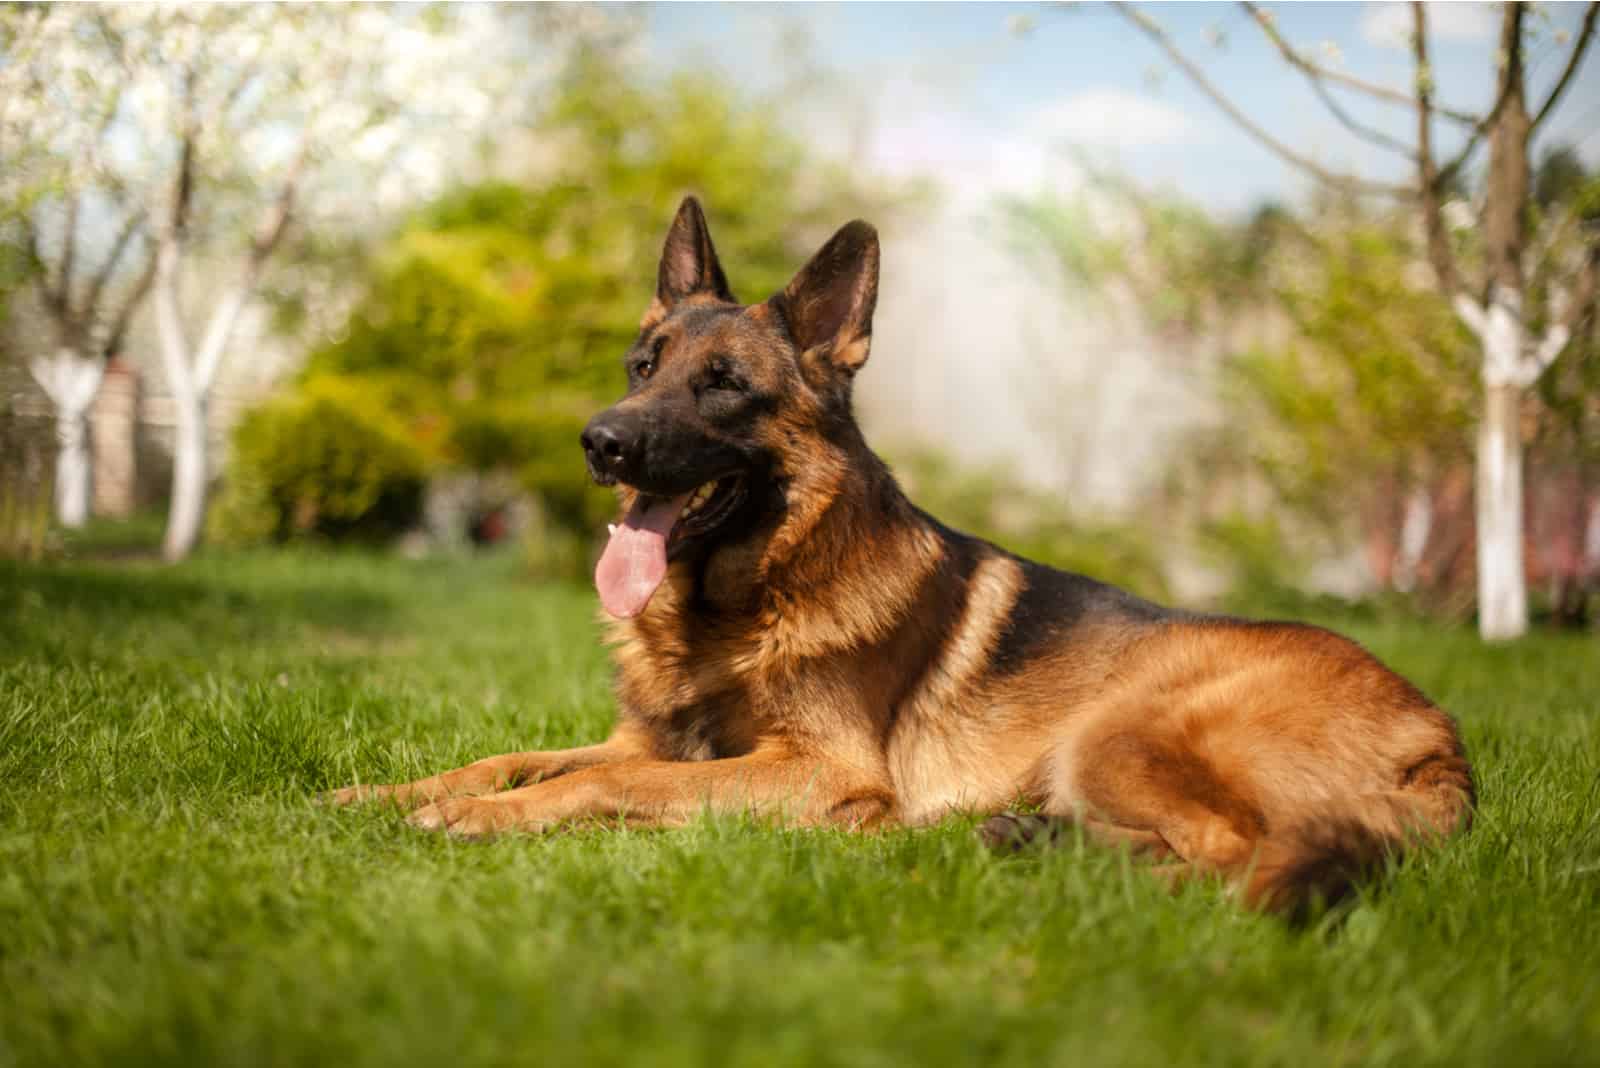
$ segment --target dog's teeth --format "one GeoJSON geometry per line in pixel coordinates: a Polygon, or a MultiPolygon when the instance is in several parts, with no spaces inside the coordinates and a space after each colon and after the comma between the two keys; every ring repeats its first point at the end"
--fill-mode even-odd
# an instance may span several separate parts
{"type": "Polygon", "coordinates": [[[616,523],[607,523],[608,534],[614,535],[618,529],[616,523]]]}

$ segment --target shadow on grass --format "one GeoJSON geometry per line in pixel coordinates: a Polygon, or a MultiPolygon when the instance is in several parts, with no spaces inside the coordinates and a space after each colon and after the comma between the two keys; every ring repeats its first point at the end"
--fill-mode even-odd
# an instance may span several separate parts
{"type": "Polygon", "coordinates": [[[303,575],[259,575],[245,568],[238,577],[151,566],[106,564],[30,565],[0,560],[0,646],[17,651],[68,621],[92,621],[94,631],[137,634],[141,628],[179,623],[198,632],[239,637],[261,637],[295,632],[309,626],[375,636],[389,629],[397,608],[394,597],[360,582],[313,567],[303,575]]]}

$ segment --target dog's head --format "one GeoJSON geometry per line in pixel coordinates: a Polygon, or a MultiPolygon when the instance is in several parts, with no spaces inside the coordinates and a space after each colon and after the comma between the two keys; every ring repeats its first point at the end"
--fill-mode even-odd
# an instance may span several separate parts
{"type": "Polygon", "coordinates": [[[850,381],[867,359],[878,280],[878,242],[874,228],[857,220],[840,229],[782,291],[758,305],[739,305],[722,271],[699,203],[691,197],[682,203],[666,238],[654,298],[624,359],[629,390],[619,402],[592,418],[581,437],[590,474],[601,484],[621,486],[624,511],[597,569],[596,581],[605,609],[620,619],[639,614],[663,579],[670,560],[705,554],[757,530],[784,506],[783,490],[813,443],[838,436],[853,425],[850,409],[850,381]]]}

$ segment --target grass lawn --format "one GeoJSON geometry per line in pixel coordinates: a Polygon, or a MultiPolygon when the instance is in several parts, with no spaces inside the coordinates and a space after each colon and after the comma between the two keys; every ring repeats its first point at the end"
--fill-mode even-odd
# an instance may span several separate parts
{"type": "Polygon", "coordinates": [[[209,556],[173,570],[135,562],[0,566],[0,1065],[171,1062],[191,1064],[918,1064],[1600,1064],[1600,647],[1593,638],[1547,636],[1485,649],[1470,634],[1383,623],[1350,629],[1460,718],[1480,777],[1481,807],[1474,832],[1436,853],[1415,857],[1342,921],[1299,931],[1240,911],[1211,886],[1168,897],[1122,856],[1083,847],[995,860],[975,846],[969,821],[865,837],[710,821],[676,832],[594,831],[466,844],[408,829],[393,812],[314,807],[312,792],[352,781],[410,778],[497,752],[598,740],[611,722],[608,676],[588,590],[525,584],[507,560],[432,563],[295,553],[209,556]]]}

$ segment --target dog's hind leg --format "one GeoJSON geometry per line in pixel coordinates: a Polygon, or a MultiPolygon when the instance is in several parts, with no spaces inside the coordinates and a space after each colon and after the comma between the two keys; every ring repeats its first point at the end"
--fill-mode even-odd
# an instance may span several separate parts
{"type": "Polygon", "coordinates": [[[1182,745],[1136,728],[1079,739],[1072,751],[1054,754],[1050,763],[1067,773],[1045,778],[1045,813],[1063,819],[1077,819],[1091,838],[1125,843],[1158,855],[1166,855],[1202,871],[1238,872],[1248,866],[1267,827],[1262,814],[1252,802],[1232,790],[1203,758],[1182,745]]]}

